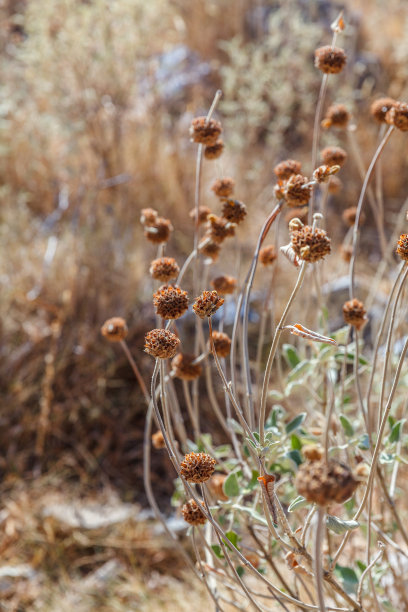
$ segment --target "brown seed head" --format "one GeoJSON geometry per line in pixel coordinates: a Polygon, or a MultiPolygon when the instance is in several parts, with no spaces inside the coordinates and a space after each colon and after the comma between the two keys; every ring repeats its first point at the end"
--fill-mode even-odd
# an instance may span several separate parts
{"type": "Polygon", "coordinates": [[[336,176],[331,176],[328,183],[328,190],[330,194],[335,194],[339,193],[342,189],[343,185],[341,179],[340,179],[336,176]]]}
{"type": "MultiPolygon", "coordinates": [[[[190,499],[189,501],[184,504],[181,511],[184,519],[188,524],[196,526],[205,524],[207,520],[204,514],[194,499],[190,499]]],[[[200,503],[203,504],[203,502],[200,503]]]]}
{"type": "Polygon", "coordinates": [[[343,312],[343,316],[346,323],[353,326],[359,331],[367,322],[366,311],[362,302],[355,298],[345,302],[342,308],[343,312]]]}
{"type": "Polygon", "coordinates": [[[220,249],[221,249],[220,245],[211,240],[207,238],[199,245],[199,250],[202,255],[208,257],[214,261],[216,261],[218,257],[220,249]]]}
{"type": "Polygon", "coordinates": [[[223,489],[223,485],[227,477],[222,474],[214,474],[209,483],[209,487],[212,493],[216,499],[223,501],[227,501],[229,498],[225,494],[223,489]]]}
{"type": "Polygon", "coordinates": [[[398,102],[393,99],[388,97],[384,97],[377,100],[372,103],[370,109],[371,114],[377,122],[382,123],[386,123],[386,115],[389,110],[398,102]]]}
{"type": "Polygon", "coordinates": [[[231,340],[226,333],[217,331],[213,331],[212,335],[215,351],[218,357],[223,358],[227,357],[230,353],[231,347],[231,340]]]}
{"type": "Polygon", "coordinates": [[[228,197],[233,193],[235,182],[231,177],[224,177],[216,180],[213,184],[211,188],[214,193],[219,197],[223,198],[228,197]]]}
{"type": "Polygon", "coordinates": [[[343,260],[348,264],[351,260],[352,255],[353,251],[353,247],[350,245],[342,245],[341,248],[340,252],[343,260]]]}
{"type": "Polygon", "coordinates": [[[153,296],[153,304],[156,309],[156,314],[165,319],[177,319],[182,316],[188,307],[188,293],[177,286],[164,285],[155,292],[153,296]]]}
{"type": "Polygon", "coordinates": [[[329,181],[329,178],[340,170],[340,166],[336,165],[328,166],[330,165],[323,165],[315,169],[313,173],[313,179],[319,183],[325,183],[329,181]]]}
{"type": "Polygon", "coordinates": [[[207,121],[206,117],[202,116],[194,119],[193,120],[190,127],[190,134],[192,141],[209,146],[214,145],[217,141],[222,131],[221,123],[213,119],[207,121]]]}
{"type": "Polygon", "coordinates": [[[246,560],[250,562],[252,566],[256,569],[258,569],[260,564],[260,559],[258,555],[254,553],[248,552],[245,556],[246,560]]]}
{"type": "Polygon", "coordinates": [[[188,354],[178,353],[173,359],[171,363],[174,372],[176,377],[183,380],[189,381],[194,380],[199,377],[202,373],[202,366],[199,364],[194,364],[196,356],[188,354]]]}
{"type": "Polygon", "coordinates": [[[212,287],[217,291],[217,293],[221,295],[232,294],[235,290],[237,286],[237,280],[233,277],[226,275],[225,275],[214,278],[211,282],[212,287]]]}
{"type": "Polygon", "coordinates": [[[208,220],[210,224],[208,234],[212,241],[220,245],[227,237],[231,237],[235,235],[235,225],[231,223],[224,218],[212,214],[208,216],[208,220]]]}
{"type": "Polygon", "coordinates": [[[275,260],[276,262],[277,256],[277,254],[276,249],[274,245],[269,245],[260,249],[259,254],[259,261],[262,265],[267,266],[273,264],[275,260]]]}
{"type": "Polygon", "coordinates": [[[143,226],[149,226],[153,225],[156,221],[158,217],[158,215],[157,211],[151,208],[146,208],[141,210],[141,214],[140,221],[143,226]]]}
{"type": "Polygon", "coordinates": [[[109,319],[105,322],[101,328],[101,334],[111,342],[118,342],[126,338],[128,333],[128,329],[126,323],[124,319],[120,317],[114,317],[109,319]]]}
{"type": "Polygon", "coordinates": [[[394,106],[386,113],[385,119],[388,124],[393,126],[402,131],[408,131],[408,104],[403,102],[396,102],[394,106]]]}
{"type": "Polygon", "coordinates": [[[315,444],[311,444],[303,447],[302,450],[304,457],[309,461],[317,461],[322,459],[323,455],[323,448],[319,445],[315,444]]]}
{"type": "MultiPolygon", "coordinates": [[[[342,216],[344,223],[350,227],[354,226],[356,219],[357,207],[352,206],[348,208],[343,211],[342,216]]],[[[361,212],[359,220],[359,226],[363,224],[365,220],[365,216],[364,212],[361,212]]]]}
{"type": "Polygon", "coordinates": [[[166,447],[163,435],[160,429],[151,436],[152,444],[155,449],[161,449],[166,447]]]}
{"type": "Polygon", "coordinates": [[[337,74],[344,68],[347,58],[345,51],[341,48],[329,46],[324,46],[315,50],[315,67],[327,74],[337,74]]]}
{"type": "Polygon", "coordinates": [[[342,167],[347,159],[347,154],[345,150],[340,147],[336,147],[327,147],[320,152],[321,157],[324,163],[330,166],[338,166],[342,167]]]}
{"type": "Polygon", "coordinates": [[[219,297],[217,291],[210,291],[204,290],[201,295],[196,298],[193,305],[193,309],[196,315],[203,319],[206,317],[210,317],[224,304],[224,299],[219,297]]]}
{"type": "Polygon", "coordinates": [[[224,149],[224,145],[223,140],[219,139],[212,145],[206,146],[204,152],[204,157],[209,160],[217,159],[218,158],[222,155],[224,149]]]}
{"type": "Polygon", "coordinates": [[[150,226],[145,226],[144,233],[147,239],[153,243],[158,244],[165,242],[167,242],[170,236],[170,233],[173,229],[171,222],[167,219],[159,217],[150,226]]]}
{"type": "Polygon", "coordinates": [[[396,251],[402,260],[408,261],[408,234],[402,234],[399,239],[398,242],[396,251]]]}
{"type": "Polygon", "coordinates": [[[322,122],[322,126],[327,129],[331,127],[342,129],[346,128],[350,120],[350,114],[347,109],[343,104],[337,104],[329,107],[327,111],[326,115],[322,122]]]}
{"type": "Polygon", "coordinates": [[[229,199],[225,199],[223,205],[222,212],[222,216],[230,222],[238,225],[242,222],[247,214],[247,210],[245,204],[237,200],[229,199]]]}
{"type": "Polygon", "coordinates": [[[292,159],[288,159],[281,162],[274,167],[274,172],[278,179],[283,181],[289,179],[292,175],[296,175],[300,174],[301,168],[301,163],[297,161],[292,159]]]}
{"type": "Polygon", "coordinates": [[[311,195],[312,186],[308,185],[309,181],[307,177],[299,174],[295,175],[292,175],[284,185],[282,191],[287,204],[291,207],[297,207],[305,205],[308,203],[311,195]]]}
{"type": "Polygon", "coordinates": [[[313,230],[311,226],[305,226],[300,229],[292,232],[291,237],[291,244],[296,255],[305,261],[312,263],[317,261],[323,258],[331,252],[331,242],[325,231],[319,228],[313,230]]]}
{"type": "Polygon", "coordinates": [[[145,334],[145,352],[156,358],[166,359],[174,357],[177,351],[180,341],[178,337],[171,331],[163,329],[154,329],[145,334]]]}
{"type": "MultiPolygon", "coordinates": [[[[199,206],[198,211],[198,223],[199,225],[203,224],[208,220],[208,216],[211,214],[211,210],[208,207],[204,206],[199,206]]],[[[194,220],[195,220],[195,216],[196,214],[195,209],[192,209],[189,214],[190,217],[194,220]]]]}
{"type": "Polygon", "coordinates": [[[307,462],[301,465],[297,474],[295,483],[298,493],[307,499],[307,501],[315,503],[321,506],[326,506],[333,502],[342,503],[352,496],[358,484],[349,468],[345,465],[337,461],[332,459],[327,462],[323,459],[311,462],[307,462]]]}
{"type": "Polygon", "coordinates": [[[177,263],[174,258],[166,257],[162,257],[152,261],[150,266],[149,271],[153,279],[162,281],[163,282],[167,282],[172,279],[177,277],[180,271],[180,269],[177,263]]]}
{"type": "Polygon", "coordinates": [[[200,453],[191,452],[191,453],[185,455],[184,459],[181,463],[180,468],[180,473],[187,481],[195,483],[202,483],[207,481],[212,475],[215,469],[216,461],[208,454],[200,452],[200,453]]]}

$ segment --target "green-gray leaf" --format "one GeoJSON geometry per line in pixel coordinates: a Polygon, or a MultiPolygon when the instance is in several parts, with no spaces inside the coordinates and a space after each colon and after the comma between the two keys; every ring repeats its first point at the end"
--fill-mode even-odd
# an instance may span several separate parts
{"type": "Polygon", "coordinates": [[[235,473],[233,473],[228,476],[223,485],[224,493],[229,497],[236,497],[239,495],[240,491],[238,480],[235,473]]]}
{"type": "Polygon", "coordinates": [[[337,534],[342,534],[348,531],[355,529],[359,527],[359,522],[352,520],[344,520],[337,517],[331,515],[327,515],[326,519],[326,523],[328,528],[329,529],[337,534]]]}
{"type": "Polygon", "coordinates": [[[389,443],[394,443],[399,441],[403,425],[406,420],[407,419],[402,419],[394,424],[392,427],[391,431],[388,438],[389,443]]]}
{"type": "Polygon", "coordinates": [[[347,437],[352,437],[354,434],[354,429],[352,425],[345,415],[340,414],[339,418],[342,426],[345,433],[347,437]]]}
{"type": "Polygon", "coordinates": [[[290,512],[294,512],[295,510],[305,506],[309,503],[303,496],[297,496],[291,503],[288,508],[289,513],[290,512]]]}
{"type": "Polygon", "coordinates": [[[285,427],[286,433],[288,434],[296,430],[304,421],[307,415],[307,413],[303,412],[305,413],[301,413],[298,415],[288,423],[285,427]]]}

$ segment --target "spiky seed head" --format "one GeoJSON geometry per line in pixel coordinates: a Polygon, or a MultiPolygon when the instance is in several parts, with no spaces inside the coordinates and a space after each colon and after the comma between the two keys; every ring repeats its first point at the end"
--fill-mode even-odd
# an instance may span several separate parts
{"type": "Polygon", "coordinates": [[[259,254],[259,261],[262,265],[266,266],[271,265],[276,261],[277,257],[277,253],[276,249],[274,245],[269,245],[260,249],[259,254]]]}
{"type": "Polygon", "coordinates": [[[398,242],[396,251],[402,260],[408,261],[408,234],[402,234],[399,239],[398,242]]]}
{"type": "Polygon", "coordinates": [[[223,358],[227,357],[230,353],[231,347],[231,340],[227,334],[223,332],[213,331],[212,335],[215,351],[218,357],[223,358]]]}
{"type": "MultiPolygon", "coordinates": [[[[181,511],[184,519],[188,524],[196,526],[206,524],[207,519],[202,511],[194,499],[191,499],[183,505],[181,511]]],[[[200,503],[203,504],[203,502],[200,503]]]]}
{"type": "Polygon", "coordinates": [[[208,220],[210,224],[208,234],[211,240],[217,244],[221,244],[226,238],[235,236],[235,224],[231,223],[222,217],[220,217],[212,214],[208,216],[208,220]]]}
{"type": "Polygon", "coordinates": [[[396,102],[394,106],[387,112],[385,117],[386,123],[395,127],[401,131],[408,131],[408,104],[403,102],[396,102]]]}
{"type": "Polygon", "coordinates": [[[126,323],[124,319],[120,317],[114,317],[109,319],[105,322],[101,328],[101,334],[111,342],[118,342],[125,339],[128,333],[128,329],[126,323]]]}
{"type": "Polygon", "coordinates": [[[202,483],[207,481],[212,475],[215,469],[216,460],[208,454],[202,452],[198,453],[193,452],[186,454],[180,466],[180,473],[187,481],[195,483],[202,483]]]}
{"type": "Polygon", "coordinates": [[[230,498],[226,495],[224,491],[223,486],[228,476],[221,474],[214,474],[210,480],[208,485],[214,497],[218,500],[222,501],[226,501],[230,498]]]}
{"type": "Polygon", "coordinates": [[[222,140],[223,139],[219,139],[212,145],[206,146],[204,152],[204,156],[207,160],[211,160],[219,158],[222,154],[224,149],[224,144],[222,140]]]}
{"type": "Polygon", "coordinates": [[[342,308],[343,312],[343,316],[346,323],[355,327],[358,331],[365,325],[367,321],[366,310],[364,307],[363,303],[355,298],[351,300],[345,302],[342,308]]]}
{"type": "Polygon", "coordinates": [[[331,146],[323,149],[320,154],[322,159],[324,163],[330,166],[338,166],[342,167],[346,161],[347,157],[346,151],[340,147],[331,146]]]}
{"type": "Polygon", "coordinates": [[[305,261],[312,263],[317,261],[323,258],[331,252],[331,240],[323,229],[317,228],[315,230],[310,226],[303,226],[301,229],[293,231],[291,235],[291,246],[298,257],[305,261]]]}
{"type": "Polygon", "coordinates": [[[224,177],[216,180],[213,184],[211,188],[215,195],[221,198],[226,198],[230,196],[233,192],[235,185],[235,181],[230,177],[224,177]]]}
{"type": "Polygon", "coordinates": [[[370,110],[371,114],[377,122],[382,123],[386,123],[386,115],[391,108],[398,102],[390,97],[384,97],[374,101],[371,105],[370,110]]]}
{"type": "Polygon", "coordinates": [[[245,204],[237,200],[231,199],[225,199],[223,202],[222,212],[222,216],[228,221],[235,224],[239,224],[243,221],[247,214],[247,210],[245,204]]]}
{"type": "Polygon", "coordinates": [[[301,163],[298,161],[292,159],[288,159],[281,162],[274,167],[274,172],[278,179],[284,181],[289,179],[292,175],[296,175],[300,174],[301,170],[301,163]]]}
{"type": "Polygon", "coordinates": [[[199,250],[201,254],[209,258],[213,261],[216,261],[219,255],[221,249],[220,245],[214,242],[214,241],[207,237],[203,241],[199,246],[199,250]]]}
{"type": "Polygon", "coordinates": [[[196,360],[196,356],[188,354],[178,353],[173,359],[171,363],[172,369],[176,378],[188,381],[194,380],[201,376],[202,372],[202,367],[200,364],[196,364],[192,363],[196,360]]]}
{"type": "Polygon", "coordinates": [[[342,503],[352,496],[358,484],[349,468],[345,465],[331,458],[327,463],[324,459],[303,463],[300,467],[297,473],[295,483],[296,488],[299,494],[306,498],[308,501],[325,507],[333,502],[342,503]]]}
{"type": "MultiPolygon", "coordinates": [[[[199,206],[198,211],[198,224],[200,225],[205,223],[208,219],[208,217],[211,213],[211,209],[205,206],[199,206]]],[[[189,212],[189,216],[195,221],[196,213],[195,209],[193,209],[189,212]]]]}
{"type": "Polygon", "coordinates": [[[313,179],[319,183],[324,183],[328,182],[331,176],[337,173],[340,169],[339,165],[323,165],[314,170],[313,175],[313,179]]]}
{"type": "Polygon", "coordinates": [[[161,430],[158,430],[151,436],[152,444],[155,449],[161,449],[166,447],[164,437],[161,430]]]}
{"type": "MultiPolygon", "coordinates": [[[[348,208],[343,211],[342,216],[344,223],[350,227],[354,226],[356,219],[357,207],[353,206],[348,208]]],[[[363,224],[365,220],[365,216],[364,212],[361,212],[359,220],[359,225],[363,224]]]]}
{"type": "Polygon", "coordinates": [[[153,225],[156,221],[158,217],[158,215],[157,211],[151,208],[146,208],[141,210],[141,214],[140,221],[143,226],[149,226],[153,225]]]}
{"type": "Polygon", "coordinates": [[[190,135],[193,142],[199,143],[208,146],[214,145],[217,141],[222,131],[222,127],[220,122],[214,119],[207,120],[204,116],[193,119],[190,128],[190,135]]]}
{"type": "Polygon", "coordinates": [[[155,292],[153,296],[153,304],[156,309],[156,314],[165,319],[177,319],[181,317],[188,308],[188,293],[177,286],[164,285],[155,292]]]}
{"type": "Polygon", "coordinates": [[[164,329],[153,329],[146,334],[144,348],[145,352],[156,358],[166,359],[174,357],[178,349],[180,342],[179,338],[171,331],[164,329]]]}
{"type": "Polygon", "coordinates": [[[193,305],[193,309],[196,315],[203,319],[206,317],[210,317],[224,304],[224,299],[219,297],[217,291],[210,291],[204,290],[201,295],[196,298],[193,305]]]}
{"type": "Polygon", "coordinates": [[[222,295],[233,294],[237,286],[237,281],[233,276],[224,275],[214,278],[211,282],[212,287],[216,290],[218,294],[222,295]]]}
{"type": "Polygon", "coordinates": [[[153,279],[158,280],[163,282],[167,282],[172,279],[177,277],[180,271],[180,269],[175,259],[170,257],[162,257],[152,261],[150,266],[149,271],[153,279]]]}
{"type": "Polygon", "coordinates": [[[329,46],[324,46],[315,50],[315,67],[326,74],[336,74],[342,71],[346,63],[347,59],[345,51],[341,48],[329,46]]]}
{"type": "Polygon", "coordinates": [[[335,194],[339,193],[342,189],[343,185],[341,179],[336,176],[331,176],[329,179],[328,186],[328,190],[330,194],[335,194]]]}
{"type": "Polygon", "coordinates": [[[311,195],[312,186],[308,184],[309,182],[308,178],[300,174],[296,175],[292,175],[284,185],[282,189],[283,196],[289,207],[297,207],[305,205],[308,203],[311,195]]]}
{"type": "Polygon", "coordinates": [[[311,445],[304,446],[302,449],[303,454],[305,458],[309,461],[317,461],[322,459],[324,453],[323,449],[320,445],[316,444],[309,444],[311,445]]]}
{"type": "Polygon", "coordinates": [[[169,240],[170,234],[173,229],[171,222],[167,219],[159,217],[149,226],[145,226],[144,233],[147,239],[153,243],[158,244],[166,242],[169,240]]]}
{"type": "Polygon", "coordinates": [[[346,107],[342,104],[336,104],[329,107],[326,113],[326,115],[322,122],[322,127],[326,129],[333,127],[339,129],[345,129],[350,121],[351,116],[349,112],[346,107]]]}

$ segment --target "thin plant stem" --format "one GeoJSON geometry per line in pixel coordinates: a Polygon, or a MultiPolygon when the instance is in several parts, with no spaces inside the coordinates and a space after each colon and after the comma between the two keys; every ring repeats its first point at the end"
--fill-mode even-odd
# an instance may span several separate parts
{"type": "Polygon", "coordinates": [[[322,550],[325,525],[325,517],[326,513],[323,507],[319,506],[318,510],[314,542],[314,563],[313,563],[316,585],[316,590],[320,612],[325,612],[326,610],[324,597],[323,580],[322,550]]]}
{"type": "Polygon", "coordinates": [[[375,564],[380,560],[384,553],[385,546],[382,542],[378,542],[379,547],[380,545],[380,550],[363,572],[360,579],[357,591],[357,600],[360,606],[362,606],[362,589],[364,581],[366,577],[371,571],[375,564]]]}
{"type": "Polygon", "coordinates": [[[120,344],[130,364],[134,374],[138,382],[146,402],[148,406],[150,402],[150,396],[146,386],[144,380],[134,359],[131,353],[125,340],[120,340],[120,344]]]}

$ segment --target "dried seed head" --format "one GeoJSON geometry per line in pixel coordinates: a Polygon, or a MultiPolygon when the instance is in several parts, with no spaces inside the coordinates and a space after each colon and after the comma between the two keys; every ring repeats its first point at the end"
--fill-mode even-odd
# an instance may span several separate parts
{"type": "Polygon", "coordinates": [[[196,298],[193,307],[193,309],[196,315],[203,319],[206,317],[210,317],[224,304],[224,299],[219,297],[217,291],[208,291],[204,290],[201,295],[196,298]]]}
{"type": "Polygon", "coordinates": [[[250,552],[245,555],[246,560],[250,562],[252,566],[256,569],[258,569],[260,565],[260,559],[258,555],[250,552]]]}
{"type": "Polygon", "coordinates": [[[336,176],[331,176],[328,183],[328,190],[330,194],[335,194],[339,193],[342,189],[343,185],[341,179],[340,179],[336,176]]]}
{"type": "Polygon", "coordinates": [[[300,174],[301,168],[301,163],[297,161],[292,159],[288,159],[281,162],[274,167],[274,172],[278,179],[284,181],[289,179],[292,175],[296,175],[300,174]]]}
{"type": "Polygon", "coordinates": [[[208,220],[210,224],[208,234],[211,240],[217,244],[221,244],[227,237],[231,237],[235,235],[235,225],[231,223],[224,218],[212,214],[208,216],[208,220]]]}
{"type": "Polygon", "coordinates": [[[209,487],[211,491],[215,498],[222,501],[226,501],[229,499],[227,495],[226,496],[223,489],[223,485],[227,477],[227,476],[220,474],[214,474],[209,483],[209,487]]]}
{"type": "Polygon", "coordinates": [[[284,219],[286,223],[290,224],[293,220],[301,221],[305,221],[307,220],[308,212],[308,206],[304,206],[299,208],[297,207],[289,209],[285,215],[284,219]]]}
{"type": "Polygon", "coordinates": [[[126,338],[128,333],[128,329],[126,323],[124,319],[120,317],[114,317],[109,319],[105,322],[101,328],[101,334],[111,342],[118,342],[126,338]]]}
{"type": "Polygon", "coordinates": [[[408,261],[408,234],[402,234],[399,239],[398,242],[396,251],[402,260],[408,261]]]}
{"type": "Polygon", "coordinates": [[[325,183],[329,181],[329,178],[340,170],[340,166],[336,165],[328,166],[330,165],[323,165],[316,169],[313,173],[313,178],[316,182],[321,183],[325,183]]]}
{"type": "Polygon", "coordinates": [[[317,68],[326,74],[337,74],[344,68],[347,58],[345,51],[341,48],[329,46],[324,46],[315,50],[315,67],[317,68]]]}
{"type": "Polygon", "coordinates": [[[292,175],[284,185],[282,191],[287,204],[291,207],[299,207],[308,204],[311,194],[312,186],[308,184],[309,182],[308,178],[302,175],[298,174],[296,175],[292,175]]]}
{"type": "Polygon", "coordinates": [[[191,453],[185,455],[184,459],[181,463],[180,468],[180,473],[187,481],[195,483],[202,483],[207,481],[212,475],[215,470],[216,460],[208,454],[202,452],[198,453],[191,452],[191,453]]]}
{"type": "Polygon", "coordinates": [[[218,357],[223,358],[227,357],[230,353],[231,347],[231,340],[226,333],[217,331],[213,331],[212,337],[214,345],[215,351],[218,357]]]}
{"type": "Polygon", "coordinates": [[[343,316],[346,323],[353,326],[359,331],[367,322],[366,311],[362,302],[355,298],[345,302],[342,308],[343,312],[343,316]]]}
{"type": "Polygon", "coordinates": [[[196,526],[205,524],[207,520],[204,514],[194,499],[191,499],[183,505],[181,511],[184,519],[188,524],[196,526]]]}
{"type": "Polygon", "coordinates": [[[223,205],[222,212],[222,216],[228,221],[237,225],[242,222],[247,214],[247,210],[245,204],[237,200],[229,199],[225,199],[223,205]]]}
{"type": "Polygon", "coordinates": [[[177,378],[188,381],[194,380],[202,375],[202,366],[199,364],[194,364],[196,356],[188,354],[178,353],[173,359],[171,363],[174,374],[177,378]]]}
{"type": "Polygon", "coordinates": [[[217,159],[218,158],[222,155],[224,149],[224,145],[223,140],[219,139],[212,145],[206,146],[204,152],[204,157],[209,160],[217,159]]]}
{"type": "Polygon", "coordinates": [[[228,197],[233,193],[235,182],[231,177],[224,177],[216,180],[213,184],[211,188],[214,193],[219,197],[223,198],[228,197]]]}
{"type": "Polygon", "coordinates": [[[162,257],[152,261],[150,266],[149,271],[153,279],[158,280],[163,282],[167,282],[172,279],[177,277],[180,271],[180,269],[177,263],[174,258],[166,257],[162,257]]]}
{"type": "Polygon", "coordinates": [[[178,337],[171,331],[164,329],[154,329],[145,334],[145,343],[144,348],[147,353],[156,358],[166,359],[174,357],[177,351],[180,341],[178,337]]]}
{"type": "Polygon", "coordinates": [[[143,226],[150,226],[154,224],[158,217],[158,215],[157,211],[151,208],[146,208],[141,210],[141,214],[140,221],[143,226]]]}
{"type": "Polygon", "coordinates": [[[210,239],[205,239],[199,246],[200,253],[209,258],[213,261],[217,260],[221,247],[210,239]]]}
{"type": "Polygon", "coordinates": [[[331,242],[325,231],[319,228],[314,229],[310,226],[305,226],[300,229],[292,232],[291,237],[291,244],[296,255],[305,261],[312,263],[317,261],[323,258],[331,252],[331,242]]]}
{"type": "Polygon", "coordinates": [[[342,167],[347,159],[347,154],[345,150],[340,147],[336,147],[327,147],[320,152],[321,158],[326,165],[333,166],[338,166],[342,167]]]}
{"type": "Polygon", "coordinates": [[[153,304],[156,309],[156,314],[165,319],[177,319],[181,317],[188,308],[188,293],[177,286],[164,285],[155,292],[153,296],[153,304]]]}
{"type": "Polygon", "coordinates": [[[304,223],[299,219],[300,218],[294,217],[289,221],[288,226],[289,233],[291,233],[294,231],[299,230],[304,227],[304,223]]]}
{"type": "Polygon", "coordinates": [[[190,127],[190,131],[191,141],[209,146],[210,146],[216,143],[222,131],[221,123],[213,119],[207,121],[206,117],[202,116],[194,119],[193,120],[190,127]]]}
{"type": "Polygon", "coordinates": [[[353,247],[350,245],[342,245],[341,248],[340,252],[343,260],[347,263],[349,263],[351,259],[353,251],[353,247]]]}
{"type": "Polygon", "coordinates": [[[398,102],[393,99],[388,97],[384,97],[377,100],[372,103],[370,109],[371,114],[377,122],[382,123],[386,123],[386,115],[391,108],[398,102]]]}
{"type": "Polygon", "coordinates": [[[369,476],[370,470],[369,466],[365,463],[359,463],[355,469],[354,472],[355,477],[359,480],[365,481],[369,476]]]}
{"type": "Polygon", "coordinates": [[[358,484],[349,468],[345,465],[335,460],[331,459],[326,464],[325,460],[319,460],[302,464],[299,469],[296,478],[295,485],[299,494],[306,498],[307,501],[315,503],[321,506],[326,506],[333,502],[342,503],[352,496],[358,484]]]}
{"type": "Polygon", "coordinates": [[[402,131],[408,131],[408,104],[403,102],[396,102],[394,106],[386,113],[385,119],[388,124],[393,126],[402,131]]]}
{"type": "Polygon", "coordinates": [[[317,461],[322,459],[323,455],[323,448],[319,445],[315,444],[311,444],[303,447],[302,450],[304,457],[309,461],[317,461]]]}
{"type": "Polygon", "coordinates": [[[173,229],[171,222],[167,219],[159,217],[154,221],[155,222],[146,227],[145,225],[144,234],[148,240],[156,244],[167,242],[170,236],[170,233],[173,229]]]}
{"type": "Polygon", "coordinates": [[[347,109],[343,104],[337,104],[329,107],[327,111],[326,115],[322,122],[322,127],[326,129],[332,127],[340,129],[346,128],[350,120],[350,114],[347,109]]]}
{"type": "MultiPolygon", "coordinates": [[[[198,211],[198,223],[199,225],[203,224],[208,220],[208,216],[211,214],[211,210],[208,207],[204,206],[199,206],[198,211]]],[[[189,214],[189,215],[194,221],[196,214],[195,209],[192,209],[189,214]]]]}
{"type": "Polygon", "coordinates": [[[151,436],[152,444],[155,449],[161,449],[166,447],[163,435],[160,429],[151,436]]]}
{"type": "Polygon", "coordinates": [[[270,245],[263,247],[259,252],[259,261],[262,265],[267,266],[273,264],[275,260],[276,262],[277,256],[277,254],[275,246],[271,245],[270,245]]]}
{"type": "Polygon", "coordinates": [[[217,291],[217,293],[221,295],[232,294],[235,290],[237,286],[237,280],[229,275],[224,275],[214,278],[211,282],[212,287],[217,291]]]}
{"type": "MultiPolygon", "coordinates": [[[[342,216],[344,223],[350,227],[354,226],[356,219],[357,207],[352,206],[348,208],[343,211],[342,216]]],[[[365,216],[364,212],[361,212],[359,220],[359,226],[363,224],[365,220],[365,216]]]]}

